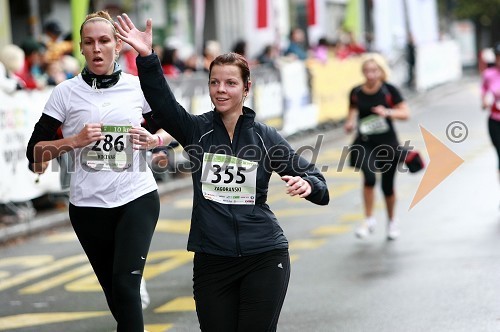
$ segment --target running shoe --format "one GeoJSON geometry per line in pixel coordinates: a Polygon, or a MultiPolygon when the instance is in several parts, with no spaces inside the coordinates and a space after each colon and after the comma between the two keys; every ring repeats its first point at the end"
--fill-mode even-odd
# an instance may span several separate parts
{"type": "Polygon", "coordinates": [[[144,278],[141,279],[140,289],[140,293],[142,309],[144,310],[145,309],[149,306],[150,302],[150,297],[146,287],[146,283],[144,278]]]}
{"type": "Polygon", "coordinates": [[[392,220],[388,222],[387,231],[387,239],[390,240],[396,240],[400,235],[399,225],[397,220],[392,220]]]}
{"type": "Polygon", "coordinates": [[[363,239],[365,238],[372,233],[373,233],[376,225],[376,219],[373,217],[368,217],[362,224],[356,228],[355,233],[356,237],[363,239]]]}

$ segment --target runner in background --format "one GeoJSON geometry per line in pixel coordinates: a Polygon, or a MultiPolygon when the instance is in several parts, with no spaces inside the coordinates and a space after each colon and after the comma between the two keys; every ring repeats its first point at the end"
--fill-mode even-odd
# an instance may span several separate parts
{"type": "Polygon", "coordinates": [[[176,100],[165,79],[158,57],[152,51],[152,21],[147,20],[145,33],[138,30],[125,13],[116,26],[121,39],[128,43],[138,51],[137,65],[142,88],[156,120],[184,147],[192,163],[193,197],[193,207],[190,232],[187,248],[194,253],[193,290],[201,331],[231,332],[236,331],[276,331],[278,320],[287,289],[290,275],[290,261],[287,240],[275,216],[266,203],[272,171],[277,172],[285,183],[287,194],[308,200],[316,204],[325,205],[329,203],[329,192],[324,177],[314,166],[299,156],[275,129],[255,121],[255,111],[242,105],[252,85],[248,64],[244,57],[235,53],[219,55],[210,63],[208,84],[210,97],[215,109],[200,115],[189,114],[176,100]]]}
{"type": "Polygon", "coordinates": [[[409,116],[409,110],[401,94],[397,88],[387,82],[388,72],[387,66],[383,57],[377,54],[367,54],[362,62],[362,71],[365,81],[351,90],[349,98],[349,111],[344,127],[348,134],[357,128],[357,134],[350,151],[351,166],[361,170],[363,174],[363,198],[365,219],[355,232],[357,238],[365,238],[375,230],[376,220],[373,214],[375,198],[374,188],[376,183],[376,174],[381,172],[381,185],[384,196],[388,219],[387,228],[387,238],[392,241],[399,236],[400,232],[397,219],[395,215],[396,194],[394,188],[394,182],[398,164],[401,158],[398,139],[392,120],[406,120],[409,116]]]}
{"type": "Polygon", "coordinates": [[[494,46],[495,58],[495,62],[494,66],[489,67],[484,70],[482,74],[482,84],[481,88],[482,102],[482,109],[491,111],[488,120],[488,128],[491,139],[497,153],[498,161],[499,181],[500,179],[500,42],[494,46]]]}
{"type": "Polygon", "coordinates": [[[115,62],[123,43],[115,35],[114,23],[107,12],[101,11],[87,16],[80,29],[81,51],[85,58],[86,64],[81,74],[56,86],[46,104],[42,115],[35,127],[27,148],[27,156],[30,164],[42,164],[65,153],[71,153],[75,169],[70,182],[69,214],[72,225],[102,287],[111,312],[117,322],[117,331],[144,331],[140,291],[141,280],[151,240],[159,215],[159,200],[156,182],[140,151],[169,143],[171,137],[161,129],[154,130],[155,135],[140,126],[144,117],[153,127],[152,112],[141,91],[138,78],[122,72],[115,62]],[[63,138],[57,139],[56,134],[60,126],[63,138]]]}

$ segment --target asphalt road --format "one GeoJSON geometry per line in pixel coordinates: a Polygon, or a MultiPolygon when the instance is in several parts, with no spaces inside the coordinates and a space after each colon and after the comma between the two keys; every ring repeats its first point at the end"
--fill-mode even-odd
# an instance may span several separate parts
{"type": "MultiPolygon", "coordinates": [[[[304,157],[315,158],[328,180],[332,199],[329,206],[321,207],[285,195],[283,183],[275,175],[271,185],[269,203],[277,215],[289,240],[292,259],[292,276],[279,324],[279,331],[409,331],[500,331],[500,268],[498,262],[500,258],[500,188],[496,166],[497,161],[487,133],[486,114],[479,109],[479,83],[477,78],[468,78],[411,99],[412,116],[409,121],[397,125],[401,141],[408,141],[423,153],[428,165],[446,171],[449,160],[438,156],[430,160],[421,130],[426,130],[463,160],[462,164],[409,210],[410,205],[425,172],[397,174],[398,213],[402,234],[397,241],[387,242],[385,235],[386,218],[380,190],[377,197],[376,216],[379,222],[375,234],[364,240],[355,239],[353,229],[362,218],[361,187],[360,174],[339,165],[343,149],[353,140],[338,129],[292,141],[296,147],[317,146],[316,154],[305,152],[304,157]]],[[[19,331],[114,331],[115,324],[107,309],[103,295],[70,227],[66,226],[0,247],[0,330],[19,331]]],[[[153,241],[145,274],[152,303],[144,312],[147,331],[198,331],[198,326],[192,296],[192,254],[185,250],[188,231],[192,194],[189,188],[162,194],[161,215],[153,241]]]]}

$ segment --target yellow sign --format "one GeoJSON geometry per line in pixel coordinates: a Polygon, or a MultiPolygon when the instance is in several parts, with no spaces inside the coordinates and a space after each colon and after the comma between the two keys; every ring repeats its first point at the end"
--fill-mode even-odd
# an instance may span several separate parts
{"type": "Polygon", "coordinates": [[[7,0],[0,0],[0,47],[11,43],[11,35],[10,20],[10,16],[9,1],[7,0]]]}
{"type": "Polygon", "coordinates": [[[344,119],[348,113],[349,95],[350,90],[356,85],[362,83],[363,79],[361,68],[361,60],[358,58],[352,58],[341,60],[330,56],[325,64],[318,61],[312,60],[307,63],[312,76],[312,90],[313,102],[319,107],[318,123],[337,121],[344,119]]]}

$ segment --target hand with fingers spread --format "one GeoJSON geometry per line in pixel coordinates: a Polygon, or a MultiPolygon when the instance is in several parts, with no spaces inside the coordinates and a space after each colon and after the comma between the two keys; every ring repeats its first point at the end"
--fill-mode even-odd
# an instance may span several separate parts
{"type": "Polygon", "coordinates": [[[117,36],[122,40],[131,46],[142,56],[146,56],[152,54],[152,20],[147,18],[146,24],[146,28],[144,32],[137,29],[126,13],[122,15],[117,17],[119,23],[115,22],[115,26],[117,30],[117,36]]]}
{"type": "Polygon", "coordinates": [[[129,130],[130,135],[131,133],[131,140],[134,149],[139,150],[148,150],[157,147],[159,144],[159,139],[158,135],[152,135],[146,128],[139,126],[138,127],[134,127],[129,130]]]}
{"type": "Polygon", "coordinates": [[[310,195],[312,189],[311,186],[308,181],[305,180],[299,176],[282,176],[281,179],[286,182],[287,189],[286,192],[288,195],[293,196],[299,195],[300,198],[304,198],[310,195]]]}
{"type": "Polygon", "coordinates": [[[84,128],[74,137],[75,147],[78,148],[84,147],[96,141],[105,139],[104,135],[102,135],[102,124],[98,123],[89,123],[84,125],[84,128]]]}

